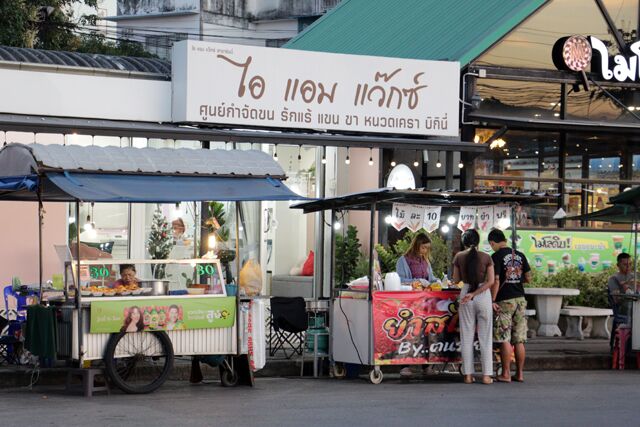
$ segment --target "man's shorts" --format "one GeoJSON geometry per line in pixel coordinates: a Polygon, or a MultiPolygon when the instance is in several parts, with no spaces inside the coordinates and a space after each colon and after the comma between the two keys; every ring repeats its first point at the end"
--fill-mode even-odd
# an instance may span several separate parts
{"type": "Polygon", "coordinates": [[[527,338],[527,320],[525,316],[525,312],[527,303],[524,297],[510,299],[497,302],[500,307],[500,311],[495,315],[494,324],[494,342],[509,342],[513,344],[525,343],[527,338]]]}

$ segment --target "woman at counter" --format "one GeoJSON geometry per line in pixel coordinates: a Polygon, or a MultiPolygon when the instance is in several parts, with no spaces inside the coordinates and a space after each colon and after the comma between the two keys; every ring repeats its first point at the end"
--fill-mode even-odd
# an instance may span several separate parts
{"type": "Polygon", "coordinates": [[[398,259],[396,266],[396,271],[400,277],[402,282],[409,282],[418,279],[423,279],[433,283],[437,280],[435,276],[430,262],[431,242],[430,238],[425,233],[417,233],[414,237],[409,248],[405,254],[398,259]]]}
{"type": "Polygon", "coordinates": [[[108,286],[114,288],[120,286],[124,286],[134,284],[138,284],[139,281],[136,276],[136,270],[135,265],[131,264],[122,264],[119,269],[121,278],[108,286]]]}
{"type": "Polygon", "coordinates": [[[492,351],[493,321],[492,300],[490,290],[495,278],[492,258],[487,254],[478,250],[480,238],[477,230],[469,229],[462,236],[462,243],[467,249],[456,254],[453,261],[453,282],[457,283],[462,280],[464,285],[460,295],[461,300],[459,311],[460,332],[464,382],[469,384],[473,382],[474,367],[473,344],[477,324],[478,339],[480,346],[483,377],[482,382],[487,385],[492,383],[493,370],[492,351]]]}
{"type": "MultiPolygon", "coordinates": [[[[432,283],[437,280],[435,276],[430,262],[431,242],[430,238],[425,233],[418,233],[413,238],[409,248],[405,254],[398,259],[396,266],[396,270],[402,282],[410,282],[414,280],[422,279],[432,283]]],[[[409,366],[405,365],[401,367],[400,374],[405,377],[409,377],[414,374],[412,370],[409,366]]]]}

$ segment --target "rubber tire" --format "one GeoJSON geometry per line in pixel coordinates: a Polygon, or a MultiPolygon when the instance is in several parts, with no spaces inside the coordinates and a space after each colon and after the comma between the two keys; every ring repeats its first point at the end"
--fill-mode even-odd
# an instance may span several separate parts
{"type": "Polygon", "coordinates": [[[239,380],[237,373],[233,370],[229,370],[223,367],[224,366],[219,366],[220,379],[222,386],[227,387],[233,387],[237,385],[239,380]]]}
{"type": "Polygon", "coordinates": [[[344,365],[343,364],[335,363],[333,367],[333,374],[334,378],[341,379],[345,378],[346,376],[346,369],[344,365]]]}
{"type": "Polygon", "coordinates": [[[382,371],[377,371],[376,369],[372,369],[369,374],[369,378],[371,383],[376,385],[381,383],[383,380],[384,375],[383,375],[382,371]]]}
{"type": "Polygon", "coordinates": [[[142,332],[154,334],[159,341],[164,350],[167,359],[167,363],[161,375],[149,384],[143,387],[133,387],[126,383],[116,372],[116,368],[113,357],[118,343],[123,336],[128,333],[124,332],[111,334],[105,350],[104,357],[105,371],[111,382],[122,391],[128,394],[147,394],[159,389],[167,379],[174,364],[174,353],[172,343],[165,331],[154,331],[152,332],[142,332]]]}

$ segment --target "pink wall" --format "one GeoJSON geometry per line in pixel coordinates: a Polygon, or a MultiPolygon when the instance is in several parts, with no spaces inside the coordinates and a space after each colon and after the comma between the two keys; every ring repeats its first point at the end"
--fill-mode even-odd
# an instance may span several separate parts
{"type": "MultiPolygon", "coordinates": [[[[0,202],[0,223],[3,224],[2,241],[0,245],[0,288],[4,289],[5,285],[10,284],[13,276],[18,276],[23,284],[32,283],[37,283],[39,274],[38,261],[38,232],[37,203],[25,202],[0,202]]],[[[45,212],[43,232],[43,281],[50,280],[53,273],[62,273],[62,267],[54,248],[53,244],[66,244],[66,203],[44,203],[45,212]]],[[[0,308],[4,308],[4,298],[0,298],[0,308]]]]}
{"type": "MultiPolygon", "coordinates": [[[[378,188],[379,150],[373,149],[373,158],[374,164],[369,167],[370,150],[361,148],[351,148],[350,153],[351,163],[348,169],[348,193],[370,190],[378,188]]],[[[357,227],[358,231],[358,237],[362,245],[361,250],[363,253],[368,254],[369,248],[370,222],[370,212],[350,211],[349,216],[349,224],[357,227]]]]}

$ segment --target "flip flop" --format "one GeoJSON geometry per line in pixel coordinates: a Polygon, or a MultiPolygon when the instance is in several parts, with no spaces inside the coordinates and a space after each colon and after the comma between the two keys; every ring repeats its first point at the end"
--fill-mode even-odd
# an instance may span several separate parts
{"type": "Polygon", "coordinates": [[[463,382],[466,384],[470,384],[475,383],[475,378],[472,377],[471,380],[468,381],[465,377],[463,380],[463,382]]]}
{"type": "Polygon", "coordinates": [[[495,378],[497,382],[501,382],[508,383],[512,381],[512,379],[506,379],[499,376],[498,376],[495,378]]]}
{"type": "Polygon", "coordinates": [[[512,377],[512,381],[523,383],[524,381],[524,379],[517,379],[516,377],[512,377]]]}

